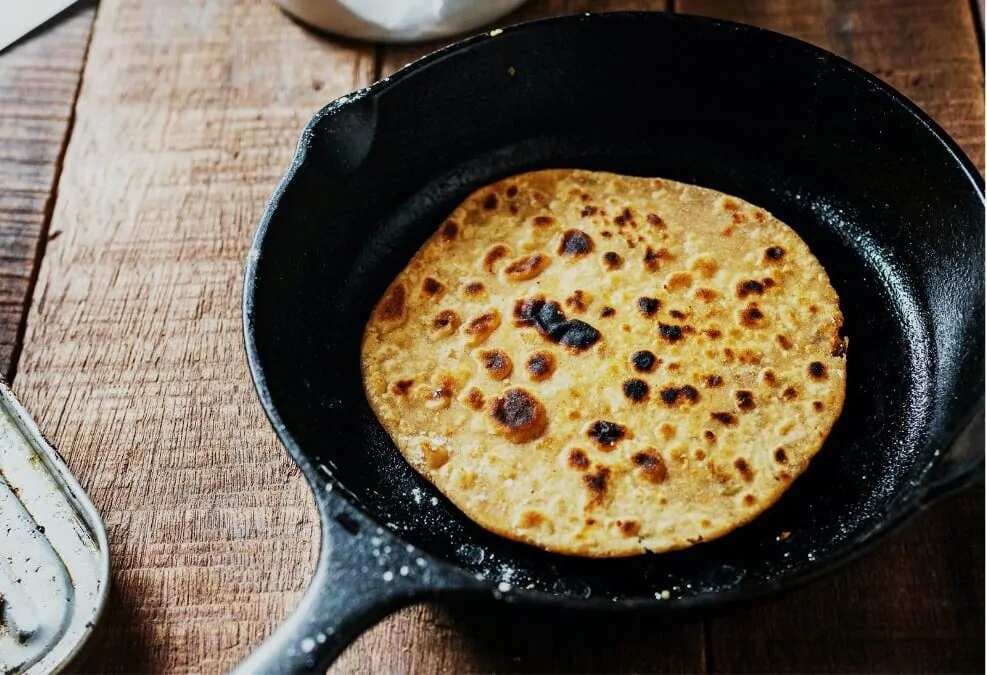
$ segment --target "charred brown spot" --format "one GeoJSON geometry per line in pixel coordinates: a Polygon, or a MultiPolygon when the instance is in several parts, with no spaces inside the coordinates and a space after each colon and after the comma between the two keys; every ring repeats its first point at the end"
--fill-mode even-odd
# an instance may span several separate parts
{"type": "Polygon", "coordinates": [[[665,404],[670,406],[685,401],[695,403],[699,398],[699,391],[690,385],[685,385],[681,387],[674,386],[663,388],[660,393],[660,397],[665,404]]]}
{"type": "Polygon", "coordinates": [[[625,207],[625,209],[617,216],[613,219],[615,224],[621,226],[632,223],[633,219],[633,213],[629,207],[625,207]]]}
{"type": "Polygon", "coordinates": [[[545,521],[545,517],[539,512],[532,510],[527,510],[522,513],[519,524],[523,528],[532,528],[537,527],[545,521]]]}
{"type": "Polygon", "coordinates": [[[612,449],[620,441],[626,436],[626,428],[618,423],[603,420],[599,420],[592,423],[587,431],[587,435],[594,440],[601,449],[608,450],[612,449]]]}
{"type": "Polygon", "coordinates": [[[734,461],[734,465],[745,482],[752,482],[754,475],[754,473],[748,462],[743,458],[738,458],[734,461]]]}
{"type": "Polygon", "coordinates": [[[655,448],[649,448],[648,449],[635,453],[631,458],[633,464],[639,468],[642,476],[650,482],[657,484],[663,483],[667,478],[668,473],[666,464],[661,456],[655,448]]]}
{"type": "Polygon", "coordinates": [[[717,439],[716,435],[713,431],[709,430],[705,430],[703,434],[706,441],[710,443],[715,443],[717,439]]]}
{"type": "Polygon", "coordinates": [[[430,408],[444,408],[448,407],[455,392],[455,382],[450,376],[442,377],[438,385],[433,387],[428,393],[426,397],[426,406],[430,408]]]}
{"type": "Polygon", "coordinates": [[[756,405],[752,392],[747,390],[737,390],[735,394],[736,403],[738,408],[743,411],[749,411],[754,409],[756,405]]]}
{"type": "Polygon", "coordinates": [[[511,185],[507,188],[505,193],[507,197],[511,198],[515,197],[518,193],[518,189],[516,185],[511,185]]]}
{"type": "Polygon", "coordinates": [[[736,290],[737,297],[743,299],[753,294],[760,295],[764,293],[765,288],[763,284],[756,280],[745,280],[738,283],[736,290]]]}
{"type": "Polygon", "coordinates": [[[509,253],[509,249],[506,245],[500,244],[496,244],[489,249],[484,256],[483,261],[484,268],[489,272],[493,273],[495,264],[500,260],[506,257],[509,253]]]}
{"type": "Polygon", "coordinates": [[[733,425],[737,423],[737,418],[733,413],[727,412],[712,412],[710,415],[712,419],[725,425],[733,425]]]}
{"type": "Polygon", "coordinates": [[[791,349],[793,345],[790,339],[784,335],[776,335],[776,340],[781,348],[785,350],[791,349]]]}
{"type": "Polygon", "coordinates": [[[512,281],[519,281],[528,280],[537,276],[548,266],[550,261],[547,256],[539,253],[519,257],[510,263],[504,270],[505,275],[512,281]]]}
{"type": "Polygon", "coordinates": [[[814,361],[809,364],[808,369],[808,373],[811,378],[815,380],[821,380],[826,378],[827,374],[827,370],[824,364],[818,361],[814,361]]]}
{"type": "Polygon", "coordinates": [[[432,277],[426,277],[422,283],[422,292],[427,295],[431,296],[435,296],[444,291],[445,287],[442,283],[432,277]]]}
{"type": "Polygon", "coordinates": [[[728,199],[724,199],[723,204],[723,208],[728,211],[733,212],[737,211],[739,208],[739,204],[732,200],[728,199]]]}
{"type": "Polygon", "coordinates": [[[629,400],[636,402],[641,402],[647,398],[649,391],[649,386],[644,380],[633,378],[625,381],[622,386],[623,393],[629,400]]]}
{"type": "Polygon", "coordinates": [[[447,335],[452,334],[460,326],[460,319],[457,313],[451,310],[442,310],[434,318],[432,322],[432,327],[434,331],[447,335]]]}
{"type": "Polygon", "coordinates": [[[484,209],[489,210],[493,210],[497,208],[499,202],[498,198],[496,194],[491,193],[487,195],[484,199],[482,204],[484,209]]]}
{"type": "Polygon", "coordinates": [[[581,215],[583,217],[589,217],[596,214],[598,211],[598,207],[591,205],[587,205],[582,208],[581,215]]]}
{"type": "Polygon", "coordinates": [[[621,532],[626,537],[637,536],[640,531],[640,522],[633,520],[618,520],[617,525],[621,532]]]}
{"type": "Polygon", "coordinates": [[[751,349],[742,349],[738,355],[738,360],[742,363],[748,365],[757,365],[761,363],[763,356],[761,353],[751,349]]]}
{"type": "Polygon", "coordinates": [[[535,381],[542,381],[548,379],[554,373],[555,367],[555,358],[551,353],[545,352],[535,352],[529,356],[526,362],[526,369],[531,379],[535,381]]]}
{"type": "Polygon", "coordinates": [[[481,391],[477,388],[473,386],[468,392],[466,396],[466,402],[469,407],[474,410],[478,410],[482,409],[484,402],[484,397],[481,391]]]}
{"type": "Polygon", "coordinates": [[[533,217],[532,224],[536,227],[543,228],[548,227],[555,223],[554,217],[545,215],[541,215],[533,217]]]}
{"type": "Polygon", "coordinates": [[[703,461],[706,457],[706,453],[702,449],[698,449],[694,451],[694,456],[697,461],[703,461]]]}
{"type": "Polygon", "coordinates": [[[696,297],[707,303],[711,302],[718,297],[718,293],[712,289],[706,288],[699,288],[695,293],[696,297]]]}
{"type": "Polygon", "coordinates": [[[668,423],[664,423],[660,425],[659,430],[662,436],[665,440],[669,440],[673,438],[676,434],[676,430],[675,426],[668,423]]]}
{"type": "Polygon", "coordinates": [[[578,352],[589,348],[599,340],[601,335],[594,327],[578,319],[567,319],[557,302],[544,300],[541,296],[530,299],[523,299],[516,302],[514,309],[515,326],[534,326],[543,337],[567,347],[571,352],[578,352]]]}
{"type": "Polygon", "coordinates": [[[404,396],[407,394],[414,382],[413,379],[407,379],[405,380],[399,380],[393,384],[391,390],[395,395],[404,396]]]}
{"type": "Polygon", "coordinates": [[[785,400],[794,400],[798,395],[797,390],[793,387],[787,387],[782,394],[782,398],[785,400]]]}
{"type": "Polygon", "coordinates": [[[782,464],[787,463],[787,455],[785,449],[779,446],[774,452],[774,458],[776,462],[782,464]]]}
{"type": "Polygon", "coordinates": [[[678,371],[681,367],[680,363],[675,362],[671,362],[673,363],[669,363],[667,367],[669,371],[678,371]]]}
{"type": "Polygon", "coordinates": [[[557,252],[561,255],[577,257],[581,257],[592,252],[594,247],[594,243],[591,237],[586,233],[580,230],[570,229],[564,232],[557,252]]]}
{"type": "Polygon", "coordinates": [[[745,505],[749,506],[753,506],[756,502],[756,498],[753,494],[748,494],[743,497],[743,501],[745,505]]]}
{"type": "Polygon", "coordinates": [[[832,338],[831,355],[834,357],[843,357],[846,353],[846,339],[838,334],[832,338]]]}
{"type": "Polygon", "coordinates": [[[601,236],[607,239],[611,239],[613,235],[611,231],[607,230],[602,230],[600,234],[601,234],[601,236]]]}
{"type": "Polygon", "coordinates": [[[639,372],[650,372],[656,367],[656,356],[651,351],[645,350],[640,350],[635,352],[631,357],[633,368],[639,372]]]}
{"type": "Polygon", "coordinates": [[[661,261],[670,259],[670,253],[666,248],[654,249],[650,246],[648,246],[643,257],[643,261],[646,268],[650,271],[654,271],[659,269],[661,261]]]}
{"type": "Polygon", "coordinates": [[[485,289],[484,283],[478,282],[469,282],[465,287],[465,291],[466,295],[471,296],[476,296],[481,294],[485,289]]]}
{"type": "Polygon", "coordinates": [[[770,277],[766,277],[761,280],[762,285],[766,289],[773,288],[776,284],[775,280],[770,277]]]}
{"type": "Polygon", "coordinates": [[[731,219],[733,224],[738,225],[746,221],[746,217],[741,213],[733,213],[731,219]]]}
{"type": "Polygon", "coordinates": [[[673,309],[669,311],[669,315],[673,318],[683,320],[687,318],[687,315],[681,311],[673,309]]]}
{"type": "Polygon", "coordinates": [[[761,376],[764,383],[770,386],[775,386],[777,383],[777,378],[773,371],[769,369],[762,372],[761,376]]]}
{"type": "Polygon", "coordinates": [[[825,407],[823,402],[818,400],[812,402],[813,409],[817,412],[821,412],[824,408],[825,407]]]}
{"type": "Polygon", "coordinates": [[[616,312],[615,308],[608,306],[606,306],[601,309],[600,317],[604,318],[608,318],[613,316],[616,312]]]}
{"type": "Polygon", "coordinates": [[[714,388],[722,386],[723,382],[723,378],[720,375],[714,374],[703,376],[703,384],[708,388],[714,388]]]}
{"type": "Polygon", "coordinates": [[[589,468],[590,462],[585,452],[577,447],[570,450],[568,457],[568,465],[576,469],[581,471],[589,468]]]}
{"type": "Polygon", "coordinates": [[[507,353],[499,349],[481,351],[480,359],[489,376],[495,380],[502,380],[506,378],[511,374],[513,367],[512,361],[507,353]]]}
{"type": "Polygon", "coordinates": [[[587,308],[587,301],[586,294],[581,290],[576,289],[572,295],[565,299],[565,303],[567,307],[579,313],[585,312],[587,308]]]}
{"type": "Polygon", "coordinates": [[[683,331],[681,326],[662,323],[659,323],[659,334],[663,340],[670,343],[674,343],[682,339],[683,335],[683,331]]]}
{"type": "Polygon", "coordinates": [[[760,325],[764,317],[763,313],[759,308],[756,303],[750,303],[747,307],[742,310],[740,314],[740,319],[742,324],[747,327],[756,327],[760,325]]]}
{"type": "Polygon", "coordinates": [[[465,333],[470,337],[470,344],[475,345],[484,341],[500,324],[500,316],[498,310],[492,310],[471,320],[465,329],[465,333]]]}
{"type": "Polygon", "coordinates": [[[378,307],[377,315],[380,320],[392,322],[402,319],[405,315],[405,307],[406,292],[403,284],[396,284],[389,289],[378,307]]]}
{"type": "Polygon", "coordinates": [[[654,213],[648,213],[646,217],[647,222],[652,225],[660,229],[664,229],[665,225],[664,221],[658,215],[654,213]]]}
{"type": "Polygon", "coordinates": [[[647,317],[651,317],[657,312],[661,305],[660,301],[658,299],[644,296],[637,298],[637,306],[640,313],[647,317]]]}
{"type": "Polygon", "coordinates": [[[619,269],[623,264],[623,259],[620,255],[613,251],[609,251],[603,254],[603,264],[610,270],[619,269]]]}
{"type": "Polygon", "coordinates": [[[785,250],[781,247],[777,246],[773,246],[765,249],[765,258],[767,261],[776,262],[782,259],[785,254],[785,250]]]}
{"type": "Polygon", "coordinates": [[[595,472],[583,476],[583,480],[591,494],[590,506],[595,506],[603,503],[607,493],[610,471],[607,467],[597,465],[595,472]]]}
{"type": "Polygon", "coordinates": [[[501,396],[495,397],[492,401],[490,413],[498,431],[513,443],[525,443],[541,436],[547,427],[548,420],[544,405],[527,391],[520,388],[510,388],[503,392],[501,396]]]}
{"type": "Polygon", "coordinates": [[[442,227],[441,232],[441,237],[447,241],[452,241],[458,235],[459,227],[455,221],[451,220],[447,220],[442,227]]]}
{"type": "Polygon", "coordinates": [[[722,336],[722,332],[717,329],[707,329],[703,331],[704,335],[705,335],[711,339],[718,339],[722,336]]]}

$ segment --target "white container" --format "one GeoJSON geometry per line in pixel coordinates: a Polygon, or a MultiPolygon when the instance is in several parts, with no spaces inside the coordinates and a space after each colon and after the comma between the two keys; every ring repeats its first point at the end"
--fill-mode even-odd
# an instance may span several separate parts
{"type": "Polygon", "coordinates": [[[523,4],[526,0],[274,0],[287,12],[305,23],[326,31],[358,39],[397,43],[421,41],[463,33],[496,20],[523,4]]]}

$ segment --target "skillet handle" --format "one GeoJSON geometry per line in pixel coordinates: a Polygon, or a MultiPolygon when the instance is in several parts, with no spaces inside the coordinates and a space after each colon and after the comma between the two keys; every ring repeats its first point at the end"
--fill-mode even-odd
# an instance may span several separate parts
{"type": "Polygon", "coordinates": [[[314,482],[322,525],[322,540],[318,565],[312,580],[299,605],[263,644],[235,669],[236,674],[296,674],[326,671],[339,654],[366,629],[391,612],[444,589],[462,586],[453,570],[392,536],[333,492],[326,492],[320,480],[314,482]]]}
{"type": "Polygon", "coordinates": [[[951,446],[943,452],[941,459],[929,471],[925,481],[920,490],[920,502],[924,506],[959,492],[978,482],[982,483],[984,479],[984,465],[985,431],[984,401],[981,397],[973,414],[955,437],[951,446]]]}

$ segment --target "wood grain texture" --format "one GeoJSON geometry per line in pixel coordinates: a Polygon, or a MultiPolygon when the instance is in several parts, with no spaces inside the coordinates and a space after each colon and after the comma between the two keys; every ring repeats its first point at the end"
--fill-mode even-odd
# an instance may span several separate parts
{"type": "MultiPolygon", "coordinates": [[[[721,672],[984,672],[984,494],[982,488],[936,507],[847,570],[802,590],[748,611],[741,611],[711,621],[708,626],[711,669],[721,672]]],[[[982,172],[984,159],[983,73],[972,7],[966,0],[678,0],[678,10],[746,22],[793,35],[838,53],[881,77],[921,106],[958,141],[982,172]]]]}
{"type": "Polygon", "coordinates": [[[67,137],[95,11],[91,4],[85,2],[8,49],[0,57],[0,376],[11,380],[14,370],[14,360],[41,249],[51,211],[53,191],[67,137]]]}
{"type": "Polygon", "coordinates": [[[67,150],[51,227],[63,233],[49,244],[40,272],[15,388],[66,459],[105,518],[111,545],[114,584],[106,614],[76,669],[93,672],[217,672],[229,670],[267,635],[293,605],[311,576],[319,535],[312,495],[268,426],[249,382],[242,343],[240,304],[245,254],[264,204],[286,168],[303,125],[322,104],[369,81],[373,68],[373,48],[340,47],[288,20],[267,0],[191,0],[182,3],[105,0],[99,7],[85,79],[78,99],[75,130],[67,150]]]}

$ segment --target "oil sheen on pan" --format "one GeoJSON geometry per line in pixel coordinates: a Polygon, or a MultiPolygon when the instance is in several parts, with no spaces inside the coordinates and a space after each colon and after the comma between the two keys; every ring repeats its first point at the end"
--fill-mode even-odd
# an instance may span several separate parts
{"type": "Polygon", "coordinates": [[[793,230],[761,208],[717,191],[667,180],[574,170],[547,170],[513,176],[473,193],[445,220],[395,279],[370,315],[362,346],[363,383],[375,413],[409,463],[479,525],[501,535],[559,553],[595,557],[624,556],[678,549],[726,534],[768,508],[809,465],[841,412],[845,394],[846,348],[838,297],[821,265],[793,230]]]}

